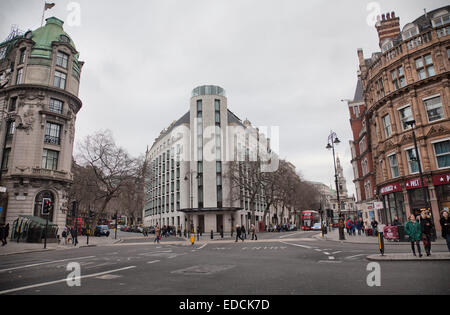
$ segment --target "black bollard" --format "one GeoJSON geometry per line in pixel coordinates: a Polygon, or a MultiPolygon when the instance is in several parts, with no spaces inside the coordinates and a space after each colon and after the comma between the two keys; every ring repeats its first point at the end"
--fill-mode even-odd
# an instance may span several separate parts
{"type": "Polygon", "coordinates": [[[211,230],[211,239],[213,239],[213,230],[211,230]]]}

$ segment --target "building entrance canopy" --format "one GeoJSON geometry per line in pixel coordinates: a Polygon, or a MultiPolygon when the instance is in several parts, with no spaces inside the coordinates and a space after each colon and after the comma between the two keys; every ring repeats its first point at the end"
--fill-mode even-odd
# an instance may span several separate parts
{"type": "Polygon", "coordinates": [[[188,214],[190,213],[209,212],[213,212],[220,211],[218,212],[231,211],[236,211],[243,210],[243,208],[235,207],[224,207],[220,208],[214,207],[210,207],[212,208],[189,208],[181,209],[178,211],[183,212],[188,214]]]}

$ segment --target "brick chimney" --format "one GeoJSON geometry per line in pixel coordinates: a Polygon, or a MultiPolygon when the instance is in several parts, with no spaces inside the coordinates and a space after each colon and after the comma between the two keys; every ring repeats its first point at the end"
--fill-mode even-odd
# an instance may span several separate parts
{"type": "Polygon", "coordinates": [[[386,39],[392,39],[398,37],[400,34],[400,25],[399,21],[400,21],[399,17],[395,17],[395,12],[390,12],[392,13],[383,14],[377,18],[376,28],[378,33],[379,39],[379,44],[381,49],[381,43],[386,39]]]}

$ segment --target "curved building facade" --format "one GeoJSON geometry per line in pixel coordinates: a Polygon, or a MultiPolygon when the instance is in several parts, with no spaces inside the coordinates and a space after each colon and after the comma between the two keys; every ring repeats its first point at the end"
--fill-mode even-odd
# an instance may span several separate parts
{"type": "Polygon", "coordinates": [[[23,34],[12,34],[7,41],[0,43],[0,95],[1,113],[0,146],[2,160],[1,169],[1,186],[7,189],[2,194],[2,204],[1,221],[10,224],[21,215],[44,217],[41,213],[43,198],[50,198],[53,202],[53,208],[49,216],[49,221],[55,223],[61,228],[66,224],[66,216],[68,209],[68,190],[72,182],[72,158],[75,130],[76,115],[83,105],[78,96],[81,71],[83,64],[71,38],[63,29],[63,21],[51,16],[44,26],[34,31],[28,31],[23,34]]]}
{"type": "Polygon", "coordinates": [[[390,224],[397,215],[403,223],[410,214],[418,214],[421,210],[430,208],[437,228],[440,229],[439,220],[439,211],[450,208],[450,91],[449,87],[450,71],[450,5],[426,13],[400,29],[400,23],[394,12],[383,15],[376,25],[379,36],[380,52],[374,53],[371,58],[365,60],[362,49],[358,50],[360,69],[360,78],[362,82],[365,105],[365,121],[370,132],[368,144],[371,150],[376,178],[375,194],[385,207],[380,212],[382,222],[390,224]],[[416,154],[413,130],[415,134],[419,157],[416,154]],[[422,187],[421,172],[426,187],[422,187]]]}

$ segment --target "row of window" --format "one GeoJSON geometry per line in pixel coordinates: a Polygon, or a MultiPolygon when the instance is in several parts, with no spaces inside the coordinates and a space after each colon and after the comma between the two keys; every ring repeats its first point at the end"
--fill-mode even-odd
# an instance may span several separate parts
{"type": "MultiPolygon", "coordinates": [[[[436,75],[435,69],[431,53],[415,59],[415,66],[418,79],[422,80],[432,76],[436,75]]],[[[396,68],[390,72],[391,81],[392,83],[393,91],[397,90],[406,86],[406,79],[403,65],[396,68]]],[[[376,95],[378,101],[386,95],[385,87],[385,83],[383,82],[383,78],[380,77],[375,83],[376,95]]],[[[450,58],[450,48],[448,48],[447,51],[450,58]]]]}
{"type": "MultiPolygon", "coordinates": [[[[446,168],[450,167],[450,140],[442,140],[444,141],[434,142],[433,145],[437,166],[438,169],[446,168]]],[[[419,172],[419,167],[418,160],[416,155],[415,148],[404,149],[408,166],[409,174],[414,174],[419,172]]],[[[388,155],[388,159],[391,176],[391,178],[395,178],[400,176],[399,171],[399,167],[398,163],[397,152],[392,154],[388,155]]],[[[380,160],[380,166],[383,171],[383,162],[384,161],[380,160]]]]}
{"type": "MultiPolygon", "coordinates": [[[[45,149],[43,150],[41,167],[44,169],[51,170],[57,170],[58,166],[59,152],[53,150],[45,149]]],[[[6,169],[9,167],[11,148],[5,148],[3,153],[2,168],[2,169],[6,169]]]]}
{"type": "MultiPolygon", "coordinates": [[[[55,70],[53,81],[53,86],[64,90],[66,86],[67,74],[59,70],[55,70]]],[[[69,55],[58,51],[56,58],[56,65],[67,70],[68,64],[69,55]]],[[[23,78],[24,68],[22,67],[17,69],[17,73],[16,80],[15,84],[23,84],[23,78]]],[[[21,49],[19,59],[19,66],[25,62],[25,57],[26,51],[21,49]]]]}
{"type": "MultiPolygon", "coordinates": [[[[427,116],[428,122],[429,123],[440,120],[445,118],[440,94],[422,100],[424,105],[427,116]]],[[[413,111],[410,104],[397,109],[399,117],[401,123],[402,131],[405,131],[411,128],[411,125],[407,123],[415,118],[413,116],[413,111]]],[[[392,124],[390,114],[388,114],[382,117],[383,128],[384,130],[385,138],[388,138],[392,136],[393,132],[392,124]]]]}

